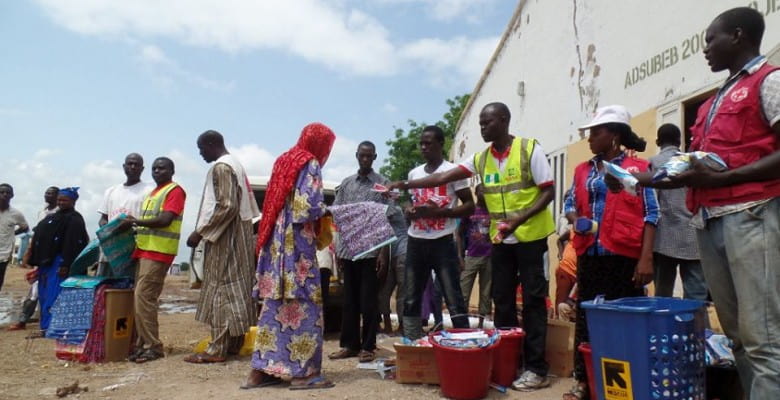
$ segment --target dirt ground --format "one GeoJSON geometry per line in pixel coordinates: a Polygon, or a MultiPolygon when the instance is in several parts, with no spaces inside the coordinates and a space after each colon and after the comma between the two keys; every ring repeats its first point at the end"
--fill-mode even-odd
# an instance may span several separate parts
{"type": "MultiPolygon", "coordinates": [[[[239,386],[249,371],[249,356],[239,357],[218,365],[196,365],[185,363],[182,359],[189,353],[196,343],[208,335],[208,327],[195,321],[193,312],[198,290],[190,290],[186,275],[168,277],[162,297],[165,308],[172,306],[178,312],[160,315],[160,337],[166,346],[166,358],[144,364],[117,362],[101,364],[83,364],[58,360],[54,357],[54,341],[46,339],[27,339],[28,335],[37,328],[37,323],[29,324],[26,331],[7,332],[4,327],[11,321],[15,321],[20,302],[27,293],[28,285],[23,279],[24,270],[14,266],[9,266],[0,300],[0,336],[0,399],[56,398],[56,388],[78,383],[89,388],[87,392],[72,394],[66,398],[93,399],[209,399],[213,398],[254,399],[265,397],[280,399],[309,399],[313,398],[336,399],[402,399],[441,398],[439,387],[434,385],[398,384],[391,380],[382,380],[376,372],[356,369],[356,359],[333,361],[324,358],[323,374],[337,385],[332,389],[289,392],[287,384],[248,391],[240,390],[239,386]],[[12,315],[2,315],[7,312],[9,307],[12,315]]],[[[572,379],[553,379],[553,387],[532,393],[523,393],[510,390],[505,395],[491,389],[487,399],[512,399],[557,400],[572,384],[572,379]]],[[[378,341],[381,356],[394,357],[392,343],[398,338],[384,337],[378,341]]],[[[338,335],[327,335],[324,347],[325,355],[338,349],[338,335]]]]}

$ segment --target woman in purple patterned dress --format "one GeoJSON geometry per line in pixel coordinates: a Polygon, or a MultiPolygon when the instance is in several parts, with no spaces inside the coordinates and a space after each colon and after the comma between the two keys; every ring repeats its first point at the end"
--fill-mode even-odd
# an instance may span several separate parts
{"type": "Polygon", "coordinates": [[[322,187],[321,168],[327,159],[336,136],[324,125],[315,123],[305,126],[297,145],[281,156],[275,163],[263,209],[263,219],[258,230],[259,259],[257,268],[258,292],[264,304],[258,319],[258,329],[251,364],[252,369],[243,388],[248,389],[278,384],[283,380],[291,380],[290,389],[315,389],[333,387],[332,383],[321,377],[323,335],[322,300],[319,270],[316,259],[315,226],[320,218],[326,214],[322,187]]]}

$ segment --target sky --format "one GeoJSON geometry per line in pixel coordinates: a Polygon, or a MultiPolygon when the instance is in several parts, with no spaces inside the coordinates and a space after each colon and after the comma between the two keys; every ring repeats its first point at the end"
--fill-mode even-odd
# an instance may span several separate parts
{"type": "Polygon", "coordinates": [[[155,157],[168,156],[177,164],[175,178],[188,192],[182,233],[184,238],[192,231],[208,165],[201,159],[194,141],[202,131],[213,129],[223,133],[230,152],[238,156],[250,175],[269,175],[274,159],[294,144],[303,126],[315,120],[329,125],[339,137],[323,173],[326,180],[338,182],[356,171],[355,149],[360,140],[372,140],[377,146],[378,159],[374,169],[380,169],[395,127],[405,127],[407,119],[435,123],[447,110],[445,99],[471,92],[495,49],[517,3],[510,0],[281,0],[31,0],[0,2],[0,45],[4,62],[0,63],[0,127],[3,151],[0,160],[0,181],[12,184],[16,192],[11,205],[23,211],[32,225],[43,204],[43,192],[48,185],[82,187],[76,207],[85,218],[91,236],[97,228],[97,209],[107,188],[125,181],[121,166],[126,154],[136,151],[145,157],[144,180],[151,181],[151,164],[155,157]]]}

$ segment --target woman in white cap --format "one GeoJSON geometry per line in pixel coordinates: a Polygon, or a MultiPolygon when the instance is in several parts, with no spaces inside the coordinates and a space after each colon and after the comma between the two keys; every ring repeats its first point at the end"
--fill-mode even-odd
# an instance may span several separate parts
{"type": "MultiPolygon", "coordinates": [[[[575,349],[580,343],[589,341],[585,312],[578,306],[582,301],[593,300],[596,295],[604,294],[606,299],[612,299],[644,295],[644,286],[653,280],[652,256],[655,228],[659,217],[657,200],[654,190],[649,188],[638,188],[636,196],[625,191],[612,192],[605,181],[604,160],[617,165],[631,172],[647,171],[649,162],[634,156],[633,151],[644,151],[646,144],[630,127],[630,115],[624,106],[614,105],[598,109],[593,120],[579,129],[590,131],[588,142],[594,157],[576,167],[572,187],[565,201],[565,215],[574,226],[573,243],[578,255],[577,282],[579,292],[575,333],[575,349]]],[[[577,382],[570,392],[564,394],[563,400],[579,400],[588,397],[587,379],[583,359],[579,352],[575,352],[575,378],[577,382]]]]}

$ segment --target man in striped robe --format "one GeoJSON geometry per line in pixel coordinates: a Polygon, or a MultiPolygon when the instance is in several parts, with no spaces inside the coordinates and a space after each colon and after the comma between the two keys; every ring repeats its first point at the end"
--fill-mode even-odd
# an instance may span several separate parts
{"type": "Polygon", "coordinates": [[[254,242],[252,234],[252,218],[258,216],[259,212],[243,167],[236,158],[228,153],[222,135],[215,131],[208,130],[199,136],[197,143],[201,155],[206,162],[215,162],[208,172],[195,231],[188,237],[187,246],[194,248],[201,240],[205,241],[203,260],[203,281],[195,319],[211,326],[211,341],[205,352],[187,356],[184,361],[195,363],[225,362],[229,349],[238,350],[244,335],[255,322],[255,309],[251,294],[254,283],[254,242]]]}

